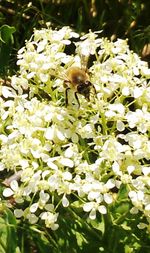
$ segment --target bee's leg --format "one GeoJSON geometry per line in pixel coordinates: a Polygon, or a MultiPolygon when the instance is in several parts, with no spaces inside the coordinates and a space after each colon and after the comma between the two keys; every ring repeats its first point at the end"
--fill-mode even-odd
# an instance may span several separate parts
{"type": "Polygon", "coordinates": [[[71,88],[66,88],[65,93],[65,103],[67,107],[68,105],[68,90],[71,88]]]}
{"type": "Polygon", "coordinates": [[[94,92],[94,94],[96,94],[96,90],[94,85],[90,82],[88,82],[88,86],[91,86],[94,92]]]}
{"type": "Polygon", "coordinates": [[[93,87],[94,94],[96,94],[96,90],[94,85],[92,83],[92,89],[93,87]]]}
{"type": "Polygon", "coordinates": [[[70,83],[70,81],[66,80],[65,80],[64,80],[63,84],[64,88],[70,88],[68,87],[70,83]]]}
{"type": "Polygon", "coordinates": [[[75,97],[80,108],[80,104],[79,99],[77,95],[77,92],[75,92],[75,97]]]}

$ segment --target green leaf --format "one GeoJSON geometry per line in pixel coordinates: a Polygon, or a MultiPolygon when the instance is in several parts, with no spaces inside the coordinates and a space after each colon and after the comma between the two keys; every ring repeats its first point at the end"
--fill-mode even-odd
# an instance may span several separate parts
{"type": "Polygon", "coordinates": [[[16,31],[15,27],[11,27],[7,25],[4,25],[0,27],[0,41],[2,41],[4,43],[8,44],[10,41],[13,45],[14,40],[13,42],[13,36],[12,34],[16,31]]]}
{"type": "Polygon", "coordinates": [[[7,232],[4,220],[0,217],[0,251],[1,253],[5,253],[6,251],[6,241],[7,235],[6,230],[7,232]]]}
{"type": "Polygon", "coordinates": [[[7,210],[5,209],[3,216],[4,217],[0,217],[0,252],[3,253],[16,253],[17,244],[16,233],[16,220],[12,212],[8,209],[7,210]]]}
{"type": "Polygon", "coordinates": [[[0,27],[0,74],[4,74],[6,71],[7,67],[9,64],[10,57],[11,53],[12,46],[14,42],[13,35],[13,34],[15,31],[15,27],[11,27],[7,25],[4,25],[0,27]]]}

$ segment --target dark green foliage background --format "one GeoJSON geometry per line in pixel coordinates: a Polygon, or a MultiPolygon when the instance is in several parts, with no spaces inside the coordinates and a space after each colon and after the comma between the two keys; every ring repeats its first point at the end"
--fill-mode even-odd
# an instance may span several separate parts
{"type": "MultiPolygon", "coordinates": [[[[34,28],[39,28],[46,26],[46,22],[50,22],[53,27],[60,27],[68,25],[75,29],[78,33],[87,32],[90,28],[92,31],[103,30],[102,35],[111,39],[120,38],[128,38],[130,46],[133,50],[143,57],[143,59],[149,61],[150,54],[148,45],[150,41],[150,24],[149,19],[150,5],[150,1],[146,0],[68,0],[36,0],[32,1],[26,0],[0,0],[0,27],[5,24],[13,27],[17,30],[14,35],[14,44],[8,43],[9,50],[7,49],[9,56],[11,50],[11,57],[7,57],[7,61],[2,69],[6,71],[5,66],[9,66],[7,69],[7,73],[12,73],[16,71],[16,66],[15,66],[17,50],[23,46],[25,40],[30,38],[34,28]]],[[[1,65],[4,62],[1,60],[1,65]]],[[[2,58],[0,54],[0,60],[2,58]]]]}

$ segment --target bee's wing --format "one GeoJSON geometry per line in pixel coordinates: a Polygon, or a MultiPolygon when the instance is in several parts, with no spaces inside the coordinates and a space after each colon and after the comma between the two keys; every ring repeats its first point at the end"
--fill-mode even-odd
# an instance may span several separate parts
{"type": "Polygon", "coordinates": [[[88,66],[89,56],[85,55],[81,55],[80,57],[81,59],[81,69],[82,69],[86,72],[88,72],[88,66]]]}
{"type": "Polygon", "coordinates": [[[66,80],[68,79],[66,72],[67,71],[63,69],[65,68],[61,68],[61,69],[55,76],[57,79],[66,80]]]}

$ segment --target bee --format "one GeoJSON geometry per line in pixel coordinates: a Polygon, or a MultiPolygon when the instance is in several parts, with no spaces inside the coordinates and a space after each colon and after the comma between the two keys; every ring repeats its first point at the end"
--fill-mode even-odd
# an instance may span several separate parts
{"type": "Polygon", "coordinates": [[[66,74],[67,80],[64,81],[64,87],[66,88],[65,92],[66,106],[68,105],[68,92],[70,89],[74,90],[75,97],[77,101],[79,106],[80,106],[80,103],[77,94],[80,94],[84,96],[87,101],[90,101],[90,97],[91,87],[96,95],[96,90],[94,86],[89,80],[89,76],[86,71],[85,69],[77,67],[71,67],[67,70],[66,74]]]}

